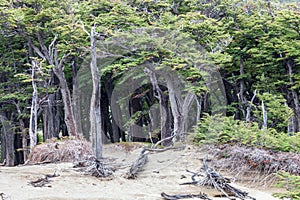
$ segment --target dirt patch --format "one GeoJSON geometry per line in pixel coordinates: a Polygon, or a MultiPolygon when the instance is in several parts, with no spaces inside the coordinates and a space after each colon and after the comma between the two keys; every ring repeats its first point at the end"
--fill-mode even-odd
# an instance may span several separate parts
{"type": "MultiPolygon", "coordinates": [[[[26,166],[8,167],[0,167],[0,193],[2,192],[6,195],[7,199],[15,200],[35,200],[39,199],[54,200],[86,199],[117,200],[130,200],[134,199],[145,200],[157,200],[162,199],[161,194],[163,192],[170,194],[186,193],[199,194],[199,192],[203,192],[213,199],[226,199],[213,196],[221,194],[214,190],[192,185],[179,185],[190,180],[190,173],[186,172],[186,168],[192,171],[200,171],[202,164],[201,159],[205,158],[206,152],[199,151],[199,147],[189,146],[182,150],[171,150],[159,153],[149,154],[148,161],[143,170],[139,173],[137,178],[132,180],[127,180],[124,176],[129,169],[132,163],[137,159],[140,154],[141,150],[140,146],[135,146],[131,148],[119,146],[121,144],[110,144],[104,146],[104,153],[106,161],[115,169],[113,179],[107,180],[85,175],[73,167],[73,163],[56,163],[26,166]],[[33,187],[28,183],[44,176],[47,174],[58,174],[59,176],[54,178],[46,187],[33,187]]],[[[252,189],[244,186],[233,184],[234,186],[247,192],[258,200],[271,200],[275,199],[270,193],[269,188],[252,189]]]]}

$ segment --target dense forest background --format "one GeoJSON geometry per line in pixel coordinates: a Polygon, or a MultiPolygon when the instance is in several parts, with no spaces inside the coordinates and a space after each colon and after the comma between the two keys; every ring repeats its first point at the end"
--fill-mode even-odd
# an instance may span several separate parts
{"type": "Polygon", "coordinates": [[[184,140],[187,134],[193,132],[197,134],[194,140],[198,142],[217,140],[228,141],[239,141],[248,145],[258,145],[288,151],[300,151],[300,111],[299,97],[300,83],[300,4],[271,1],[201,0],[167,0],[163,1],[147,0],[95,0],[87,1],[67,0],[63,1],[29,0],[8,1],[0,0],[0,99],[1,159],[11,166],[25,162],[31,150],[36,144],[51,138],[69,136],[90,139],[100,135],[104,142],[135,141],[157,141],[164,138],[163,145],[171,145],[171,139],[184,140]],[[97,111],[97,105],[100,111],[92,121],[91,111],[97,111]]]}

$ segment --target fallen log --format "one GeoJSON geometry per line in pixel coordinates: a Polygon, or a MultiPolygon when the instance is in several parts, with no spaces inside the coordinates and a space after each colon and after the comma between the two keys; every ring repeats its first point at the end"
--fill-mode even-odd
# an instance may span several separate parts
{"type": "Polygon", "coordinates": [[[181,194],[173,195],[169,195],[163,192],[162,194],[161,192],[161,195],[164,199],[169,200],[185,199],[190,198],[197,198],[207,200],[211,200],[205,193],[201,193],[201,192],[198,194],[181,194]]]}

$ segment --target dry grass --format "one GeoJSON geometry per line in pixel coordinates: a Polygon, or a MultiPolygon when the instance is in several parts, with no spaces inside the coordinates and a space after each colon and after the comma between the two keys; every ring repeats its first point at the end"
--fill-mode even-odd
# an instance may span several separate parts
{"type": "Polygon", "coordinates": [[[86,141],[82,140],[75,140],[67,139],[62,141],[56,140],[58,141],[54,140],[47,141],[47,142],[36,146],[33,150],[29,156],[28,161],[27,159],[26,164],[41,164],[45,163],[64,162],[76,162],[85,159],[85,157],[92,155],[92,148],[90,143],[86,141]]]}

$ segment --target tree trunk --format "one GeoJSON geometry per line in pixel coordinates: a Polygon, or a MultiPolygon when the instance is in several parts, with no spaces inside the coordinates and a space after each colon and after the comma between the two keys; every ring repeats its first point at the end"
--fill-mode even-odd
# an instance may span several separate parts
{"type": "Polygon", "coordinates": [[[197,112],[196,119],[197,127],[199,122],[200,122],[202,109],[200,108],[202,108],[203,98],[201,95],[200,97],[196,97],[197,107],[197,112]]]}
{"type": "Polygon", "coordinates": [[[64,106],[64,117],[65,123],[67,127],[68,134],[71,136],[77,136],[75,119],[74,118],[72,103],[71,93],[68,87],[67,81],[66,79],[62,68],[56,67],[54,70],[55,75],[56,75],[59,80],[60,84],[60,89],[64,106]]]}
{"type": "MultiPolygon", "coordinates": [[[[292,99],[293,97],[293,102],[294,106],[293,106],[295,118],[295,130],[296,132],[300,131],[300,108],[299,97],[297,91],[295,89],[291,89],[292,99]]],[[[288,69],[289,81],[291,86],[294,86],[293,71],[293,64],[289,59],[286,64],[287,64],[288,69]]]]}
{"type": "Polygon", "coordinates": [[[2,124],[3,141],[5,144],[5,152],[6,154],[4,156],[6,162],[6,166],[14,166],[14,161],[15,157],[14,150],[14,138],[15,134],[13,130],[14,130],[12,124],[11,126],[11,122],[7,120],[5,116],[2,114],[0,114],[0,120],[2,124]]]}
{"type": "Polygon", "coordinates": [[[251,120],[251,111],[254,100],[255,99],[257,90],[255,90],[252,98],[249,105],[247,107],[247,111],[245,120],[246,122],[250,122],[251,120]]]}
{"type": "Polygon", "coordinates": [[[74,61],[72,65],[73,77],[73,99],[72,97],[73,103],[74,119],[76,123],[76,127],[75,125],[76,130],[76,134],[80,136],[83,136],[83,131],[81,121],[81,107],[80,94],[78,78],[77,73],[77,67],[75,62],[74,61]]]}
{"type": "MultiPolygon", "coordinates": [[[[29,153],[28,145],[27,144],[27,130],[25,126],[25,125],[24,121],[20,116],[19,121],[22,137],[22,145],[23,159],[24,163],[26,161],[29,153]]],[[[17,111],[18,115],[21,116],[22,114],[22,113],[19,102],[16,102],[15,104],[17,111]]]]}
{"type": "MultiPolygon", "coordinates": [[[[245,105],[247,102],[245,96],[244,98],[244,93],[245,83],[244,78],[241,78],[240,83],[240,87],[238,95],[238,97],[240,105],[240,109],[242,112],[244,120],[246,118],[246,114],[245,105]]],[[[244,74],[244,62],[242,56],[240,56],[240,76],[243,76],[244,74]]]]}
{"type": "Polygon", "coordinates": [[[184,128],[182,109],[183,109],[182,104],[182,100],[180,83],[176,74],[170,73],[169,73],[165,75],[166,80],[169,94],[169,98],[171,107],[172,115],[173,113],[174,122],[173,129],[176,140],[183,140],[184,133],[183,132],[183,126],[184,128]]]}
{"type": "Polygon", "coordinates": [[[30,116],[29,130],[30,142],[30,151],[32,151],[32,150],[37,143],[37,120],[38,102],[38,94],[37,87],[35,79],[36,79],[36,72],[35,72],[38,68],[36,61],[32,61],[32,71],[31,76],[32,80],[33,92],[31,109],[30,116]]]}
{"type": "Polygon", "coordinates": [[[188,118],[190,110],[192,104],[195,99],[195,94],[191,92],[188,92],[185,98],[184,99],[183,105],[182,108],[183,114],[182,112],[183,118],[183,122],[182,120],[183,128],[182,132],[183,136],[182,135],[183,139],[186,134],[187,134],[188,128],[188,118]]]}
{"type": "MultiPolygon", "coordinates": [[[[169,129],[169,125],[170,121],[168,118],[168,99],[167,95],[165,95],[159,86],[158,83],[156,76],[156,74],[149,69],[147,68],[145,68],[145,72],[149,77],[152,84],[153,89],[154,93],[154,96],[158,99],[159,103],[160,119],[160,129],[161,135],[162,145],[167,146],[168,146],[171,144],[171,140],[164,140],[165,139],[171,136],[171,134],[169,129]]],[[[155,128],[155,125],[151,125],[154,126],[155,128]]]]}
{"type": "Polygon", "coordinates": [[[267,113],[266,108],[263,101],[262,101],[261,105],[262,107],[263,121],[262,129],[266,129],[267,127],[267,113]]]}
{"type": "Polygon", "coordinates": [[[91,30],[91,56],[92,58],[90,68],[91,66],[91,72],[93,85],[93,89],[91,98],[90,109],[90,132],[92,140],[92,144],[95,157],[99,160],[102,158],[102,135],[101,108],[100,104],[101,90],[100,79],[97,64],[97,58],[95,32],[95,28],[94,26],[91,30]]]}
{"type": "Polygon", "coordinates": [[[56,134],[55,129],[54,116],[53,109],[53,105],[55,105],[55,94],[49,94],[47,98],[47,103],[43,109],[43,133],[44,139],[45,141],[52,138],[53,137],[57,137],[58,135],[58,131],[56,134]]]}

